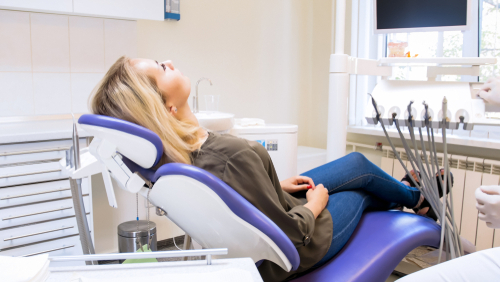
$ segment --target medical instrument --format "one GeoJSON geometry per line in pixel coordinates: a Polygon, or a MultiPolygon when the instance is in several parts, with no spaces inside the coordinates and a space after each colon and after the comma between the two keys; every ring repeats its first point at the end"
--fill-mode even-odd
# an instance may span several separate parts
{"type": "MultiPolygon", "coordinates": [[[[105,168],[110,170],[110,174],[116,181],[117,186],[128,191],[136,191],[136,186],[129,186],[135,175],[152,183],[152,190],[144,186],[145,180],[138,192],[145,197],[150,193],[149,198],[152,204],[164,211],[165,215],[205,248],[228,248],[227,258],[250,257],[256,263],[262,260],[272,261],[287,271],[297,268],[300,262],[297,249],[283,231],[273,222],[225,183],[211,174],[199,168],[189,165],[177,163],[165,164],[155,171],[151,169],[163,154],[161,139],[151,131],[135,124],[114,118],[96,115],[83,115],[79,120],[80,126],[95,137],[88,151],[82,150],[82,168],[71,172],[74,177],[98,173],[101,168],[100,160],[106,163],[105,168]],[[102,148],[113,148],[106,151],[102,148]]],[[[321,268],[294,281],[329,281],[325,278],[341,281],[384,281],[405,255],[419,245],[439,247],[440,227],[431,220],[420,216],[394,211],[386,212],[369,212],[364,215],[350,241],[338,255],[321,268]]],[[[114,198],[113,186],[105,188],[109,198],[114,198]]]]}
{"type": "MultiPolygon", "coordinates": [[[[436,173],[440,170],[436,155],[434,133],[430,123],[434,122],[427,103],[423,101],[424,111],[421,117],[420,123],[417,122],[416,112],[412,106],[415,103],[411,100],[405,113],[405,124],[408,128],[411,139],[411,146],[407,143],[400,127],[400,120],[398,113],[395,109],[389,111],[387,115],[392,117],[392,120],[387,119],[387,123],[391,125],[395,125],[406,152],[408,156],[413,170],[421,172],[416,174],[418,181],[410,177],[415,187],[419,189],[432,208],[435,212],[441,225],[441,231],[438,263],[440,263],[444,244],[452,259],[464,255],[463,250],[456,225],[452,206],[453,196],[452,189],[450,189],[449,201],[446,191],[447,186],[452,186],[449,176],[449,165],[447,157],[446,132],[446,128],[450,125],[451,120],[448,116],[448,105],[446,97],[442,100],[441,121],[436,121],[442,130],[444,149],[444,182],[439,175],[438,180],[442,181],[441,186],[443,190],[443,201],[440,200],[437,183],[434,180],[436,173]],[[428,133],[427,137],[429,149],[429,155],[426,151],[426,147],[422,133],[422,127],[426,128],[428,133]],[[414,128],[418,127],[421,149],[420,153],[416,142],[414,128]],[[451,203],[446,209],[448,201],[451,203]],[[412,146],[414,150],[414,155],[411,149],[412,146]]],[[[380,108],[372,95],[372,103],[375,113],[375,118],[366,118],[376,123],[380,122],[387,139],[396,157],[400,162],[408,176],[411,175],[409,170],[405,165],[395,148],[388,134],[381,116],[380,108]]],[[[459,121],[464,122],[464,118],[462,116],[459,121]]]]}
{"type": "Polygon", "coordinates": [[[196,94],[193,98],[193,113],[195,113],[195,114],[200,112],[199,109],[199,96],[198,87],[200,82],[204,80],[206,80],[210,83],[211,87],[213,85],[210,79],[208,78],[203,77],[199,79],[196,84],[196,94]]]}

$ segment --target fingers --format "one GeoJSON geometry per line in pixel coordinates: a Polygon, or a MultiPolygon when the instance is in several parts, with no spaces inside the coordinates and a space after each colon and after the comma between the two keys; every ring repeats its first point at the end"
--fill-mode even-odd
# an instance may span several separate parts
{"type": "Polygon", "coordinates": [[[477,203],[476,204],[476,208],[479,212],[479,214],[485,214],[487,210],[486,209],[485,205],[477,203]]]}
{"type": "Polygon", "coordinates": [[[414,170],[411,170],[410,172],[415,181],[418,182],[418,178],[417,175],[414,170]]]}
{"type": "Polygon", "coordinates": [[[491,92],[485,91],[486,90],[481,90],[477,95],[484,100],[488,102],[490,100],[491,92]]]}
{"type": "Polygon", "coordinates": [[[480,187],[476,189],[475,194],[476,200],[483,205],[485,204],[483,203],[488,203],[489,201],[489,195],[483,192],[481,188],[483,187],[480,187]]]}
{"type": "Polygon", "coordinates": [[[302,184],[298,185],[294,185],[291,187],[295,190],[293,191],[299,191],[311,189],[309,184],[302,184]]]}
{"type": "Polygon", "coordinates": [[[488,218],[486,214],[485,213],[479,212],[478,214],[478,218],[483,221],[487,221],[488,218]]]}
{"type": "Polygon", "coordinates": [[[483,85],[481,88],[483,90],[489,91],[490,90],[494,87],[495,83],[493,80],[492,82],[488,82],[484,84],[483,85]]]}
{"type": "Polygon", "coordinates": [[[297,184],[301,184],[306,183],[312,186],[312,189],[315,189],[316,187],[313,180],[309,177],[305,176],[297,176],[297,184]]]}
{"type": "Polygon", "coordinates": [[[479,188],[484,194],[493,195],[499,195],[500,193],[500,186],[494,185],[490,185],[492,186],[480,186],[479,188]]]}
{"type": "Polygon", "coordinates": [[[491,84],[490,83],[486,83],[482,85],[480,89],[485,91],[489,91],[491,88],[490,89],[491,84]]]}

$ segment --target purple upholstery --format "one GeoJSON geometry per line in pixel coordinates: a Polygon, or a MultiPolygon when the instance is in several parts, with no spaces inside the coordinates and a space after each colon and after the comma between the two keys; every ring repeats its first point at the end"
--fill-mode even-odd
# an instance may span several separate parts
{"type": "Polygon", "coordinates": [[[103,127],[106,128],[118,130],[127,133],[143,138],[151,142],[155,146],[157,153],[156,159],[153,166],[157,164],[163,154],[163,147],[162,142],[158,135],[150,130],[136,124],[126,121],[108,116],[88,114],[84,114],[79,118],[78,123],[83,124],[103,127]]]}
{"type": "Polygon", "coordinates": [[[364,214],[353,235],[341,251],[331,260],[321,267],[314,271],[292,281],[295,282],[329,281],[372,282],[382,282],[386,280],[398,264],[410,251],[419,246],[427,246],[438,247],[440,240],[440,226],[430,219],[413,214],[396,211],[379,211],[375,212],[368,212],[364,214]]]}

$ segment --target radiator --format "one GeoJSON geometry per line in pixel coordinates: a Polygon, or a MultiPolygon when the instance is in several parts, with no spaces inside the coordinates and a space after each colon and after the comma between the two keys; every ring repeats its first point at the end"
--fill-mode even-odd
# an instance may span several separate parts
{"type": "MultiPolygon", "coordinates": [[[[455,155],[449,155],[449,159],[450,169],[454,176],[453,197],[453,208],[456,222],[460,231],[460,235],[475,245],[477,250],[482,250],[500,246],[500,230],[495,230],[486,226],[485,222],[478,219],[478,212],[476,208],[475,191],[480,185],[498,185],[500,181],[500,161],[484,159],[455,155]]],[[[382,157],[381,168],[390,175],[399,180],[405,175],[404,169],[394,155],[393,150],[383,150],[384,157],[382,157]]],[[[411,165],[403,148],[396,148],[406,166],[411,170],[411,165]]],[[[438,161],[442,167],[444,158],[442,153],[438,153],[438,161]]]]}

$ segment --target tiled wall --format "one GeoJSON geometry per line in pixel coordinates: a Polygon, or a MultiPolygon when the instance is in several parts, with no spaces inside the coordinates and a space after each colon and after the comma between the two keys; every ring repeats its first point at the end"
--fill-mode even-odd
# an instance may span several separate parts
{"type": "Polygon", "coordinates": [[[88,97],[92,90],[108,69],[121,55],[136,57],[137,51],[137,40],[136,21],[131,21],[24,12],[0,10],[0,117],[11,116],[52,115],[88,112],[87,105],[88,97]]]}

